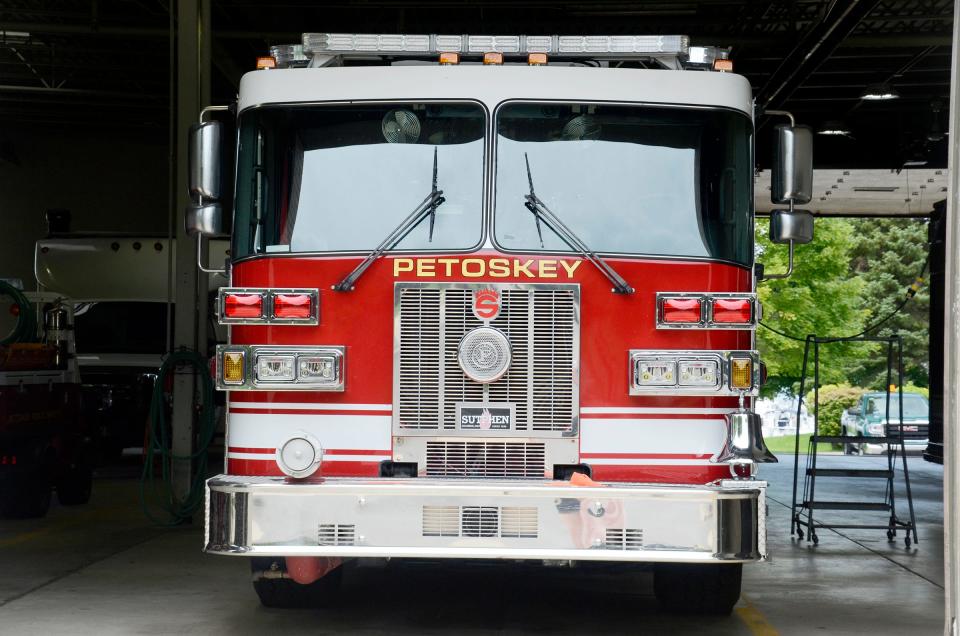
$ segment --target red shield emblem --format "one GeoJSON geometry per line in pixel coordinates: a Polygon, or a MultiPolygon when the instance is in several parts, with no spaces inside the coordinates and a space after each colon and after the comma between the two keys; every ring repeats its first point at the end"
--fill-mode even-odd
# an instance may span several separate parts
{"type": "Polygon", "coordinates": [[[474,294],[473,310],[476,317],[483,321],[489,321],[494,319],[498,316],[500,309],[500,295],[498,291],[490,289],[476,290],[474,294]]]}

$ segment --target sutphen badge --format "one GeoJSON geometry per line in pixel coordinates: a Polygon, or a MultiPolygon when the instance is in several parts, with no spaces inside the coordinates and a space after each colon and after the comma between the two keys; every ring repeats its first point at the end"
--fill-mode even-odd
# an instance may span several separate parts
{"type": "Polygon", "coordinates": [[[500,294],[497,290],[489,289],[482,289],[474,291],[473,311],[476,317],[483,321],[492,321],[499,315],[500,309],[500,294]]]}

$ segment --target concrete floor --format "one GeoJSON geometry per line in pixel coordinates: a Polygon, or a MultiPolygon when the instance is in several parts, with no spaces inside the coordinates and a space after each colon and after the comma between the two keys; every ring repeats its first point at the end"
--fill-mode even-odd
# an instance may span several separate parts
{"type": "MultiPolygon", "coordinates": [[[[900,537],[890,545],[882,531],[820,531],[820,546],[793,541],[788,530],[793,458],[784,458],[779,465],[766,467],[762,474],[771,481],[768,528],[773,561],[746,567],[742,599],[733,616],[721,619],[665,615],[656,608],[649,574],[628,569],[552,569],[511,564],[452,564],[432,566],[399,563],[348,568],[340,605],[328,610],[270,610],[260,607],[249,583],[247,560],[212,556],[200,554],[202,528],[156,529],[143,520],[137,500],[137,481],[132,479],[102,478],[95,483],[93,502],[77,508],[54,507],[46,519],[0,522],[0,633],[78,634],[363,633],[516,633],[521,632],[584,633],[847,634],[941,634],[943,595],[942,469],[912,457],[910,463],[921,543],[907,551],[900,537]]],[[[875,480],[824,480],[817,483],[825,498],[882,495],[875,480]]],[[[828,457],[822,466],[879,467],[885,459],[828,457]]]]}

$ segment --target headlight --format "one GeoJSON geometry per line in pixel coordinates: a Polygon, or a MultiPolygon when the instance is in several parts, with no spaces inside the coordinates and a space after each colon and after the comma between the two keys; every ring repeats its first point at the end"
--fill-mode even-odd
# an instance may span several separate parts
{"type": "Polygon", "coordinates": [[[294,365],[295,357],[292,355],[257,355],[257,382],[289,382],[295,379],[294,365]]]}
{"type": "Polygon", "coordinates": [[[680,386],[714,387],[718,384],[719,374],[719,366],[716,360],[697,361],[695,360],[681,360],[679,363],[679,382],[680,386]]]}
{"type": "Polygon", "coordinates": [[[344,364],[345,348],[338,346],[292,346],[220,345],[217,349],[218,369],[217,388],[223,390],[260,390],[273,388],[288,390],[344,391],[344,364]]]}
{"type": "Polygon", "coordinates": [[[676,362],[672,361],[639,359],[637,362],[636,375],[636,384],[639,386],[672,386],[676,384],[676,362]]]}
{"type": "Polygon", "coordinates": [[[629,355],[629,395],[665,394],[710,395],[756,395],[759,386],[760,364],[757,352],[746,350],[726,351],[704,350],[630,350],[629,355]]]}
{"type": "Polygon", "coordinates": [[[320,356],[301,356],[298,358],[299,366],[299,375],[302,380],[307,380],[314,379],[328,381],[334,381],[337,377],[337,356],[333,355],[322,355],[320,356]]]}
{"type": "Polygon", "coordinates": [[[867,425],[867,430],[870,435],[878,436],[882,436],[885,431],[885,424],[881,423],[875,423],[867,425]]]}

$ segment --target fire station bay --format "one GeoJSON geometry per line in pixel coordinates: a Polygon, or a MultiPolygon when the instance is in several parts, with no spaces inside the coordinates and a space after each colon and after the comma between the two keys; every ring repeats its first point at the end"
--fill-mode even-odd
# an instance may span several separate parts
{"type": "Polygon", "coordinates": [[[951,0],[589,2],[424,2],[252,3],[234,0],[149,3],[0,1],[0,309],[0,632],[13,634],[464,633],[958,634],[960,606],[960,476],[954,468],[960,417],[960,225],[957,221],[958,40],[951,0]]]}

